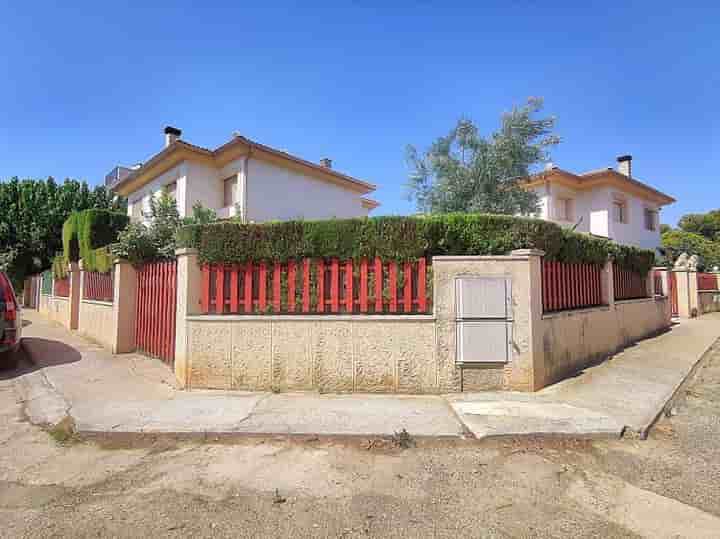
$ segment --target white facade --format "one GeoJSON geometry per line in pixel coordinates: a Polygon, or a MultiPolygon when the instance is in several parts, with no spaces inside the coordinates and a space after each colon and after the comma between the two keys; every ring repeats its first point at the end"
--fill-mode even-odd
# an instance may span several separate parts
{"type": "Polygon", "coordinates": [[[220,218],[235,216],[237,209],[244,213],[244,222],[258,222],[272,220],[344,218],[367,216],[372,207],[365,203],[361,192],[275,163],[255,158],[241,157],[219,168],[188,160],[182,162],[127,195],[128,201],[128,214],[134,221],[145,221],[150,209],[150,197],[159,195],[164,187],[174,192],[180,216],[184,217],[192,214],[192,208],[198,201],[205,207],[215,210],[220,218]],[[224,185],[227,180],[231,182],[229,186],[224,185]]]}
{"type": "Polygon", "coordinates": [[[624,190],[612,187],[600,187],[580,190],[576,190],[555,182],[547,181],[544,185],[532,187],[540,199],[539,217],[556,223],[564,227],[574,227],[578,231],[609,238],[619,243],[649,249],[656,249],[661,243],[659,225],[660,205],[624,190]]]}

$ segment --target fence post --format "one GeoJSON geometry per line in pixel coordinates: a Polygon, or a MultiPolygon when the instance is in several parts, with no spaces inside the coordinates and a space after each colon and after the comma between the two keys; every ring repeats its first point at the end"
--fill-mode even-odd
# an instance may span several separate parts
{"type": "Polygon", "coordinates": [[[189,377],[190,371],[189,358],[188,325],[186,318],[190,315],[201,314],[201,295],[202,271],[198,261],[197,251],[194,249],[184,248],[176,250],[177,260],[177,290],[176,313],[176,332],[174,369],[177,382],[181,388],[189,388],[189,377]]]}
{"type": "Polygon", "coordinates": [[[692,270],[682,269],[673,269],[676,279],[678,302],[678,316],[681,318],[691,318],[698,315],[698,291],[697,272],[692,270]]]}
{"type": "Polygon", "coordinates": [[[115,326],[114,330],[112,352],[116,354],[129,353],[136,349],[135,336],[135,328],[137,293],[137,277],[135,268],[126,260],[115,260],[114,265],[113,300],[113,319],[115,326]]]}
{"type": "Polygon", "coordinates": [[[610,310],[614,310],[615,306],[614,275],[614,261],[612,258],[608,258],[603,267],[601,280],[602,290],[602,303],[610,308],[610,310]]]}
{"type": "Polygon", "coordinates": [[[81,294],[81,269],[79,263],[75,262],[71,262],[69,265],[69,277],[70,289],[69,293],[70,311],[70,325],[69,329],[74,330],[78,330],[79,314],[79,306],[81,294]]]}
{"type": "Polygon", "coordinates": [[[520,359],[521,364],[517,370],[521,372],[520,376],[510,375],[510,387],[515,388],[513,383],[517,377],[517,389],[536,391],[547,385],[547,377],[543,344],[542,325],[543,310],[542,289],[542,263],[545,252],[537,249],[520,249],[511,251],[511,256],[526,256],[528,260],[528,284],[527,313],[520,314],[520,318],[527,316],[529,339],[529,353],[525,365],[520,359]],[[525,387],[523,387],[523,378],[527,378],[525,387]]]}

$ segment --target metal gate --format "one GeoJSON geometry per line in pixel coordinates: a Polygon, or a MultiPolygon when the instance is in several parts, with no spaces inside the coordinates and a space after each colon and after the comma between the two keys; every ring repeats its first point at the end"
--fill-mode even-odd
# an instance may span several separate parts
{"type": "Polygon", "coordinates": [[[175,345],[177,272],[177,261],[146,263],[137,272],[137,302],[135,335],[137,349],[145,354],[159,358],[172,365],[174,358],[175,345]]]}
{"type": "Polygon", "coordinates": [[[675,272],[669,270],[668,275],[669,293],[671,301],[671,313],[673,317],[677,317],[679,312],[678,305],[678,297],[677,280],[677,276],[675,272]]]}

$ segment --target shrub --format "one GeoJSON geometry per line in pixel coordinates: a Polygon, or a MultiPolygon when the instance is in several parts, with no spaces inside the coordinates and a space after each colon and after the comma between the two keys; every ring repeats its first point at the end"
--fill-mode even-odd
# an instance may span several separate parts
{"type": "Polygon", "coordinates": [[[91,209],[83,211],[72,213],[63,226],[63,237],[64,257],[66,261],[75,262],[82,258],[85,269],[92,271],[109,271],[108,260],[110,256],[108,250],[103,248],[116,240],[119,232],[127,226],[129,220],[127,215],[121,213],[98,209],[91,209]]]}
{"type": "Polygon", "coordinates": [[[63,254],[57,254],[53,260],[52,265],[52,270],[54,278],[57,280],[65,279],[68,275],[68,263],[66,259],[63,254]]]}
{"type": "Polygon", "coordinates": [[[337,220],[272,222],[261,224],[243,224],[225,221],[206,225],[185,226],[177,234],[178,247],[197,247],[201,263],[242,263],[261,260],[280,262],[302,258],[326,258],[355,259],[378,256],[386,260],[403,261],[439,255],[501,255],[518,248],[535,248],[544,250],[548,259],[569,262],[602,263],[612,255],[620,266],[647,274],[653,263],[654,254],[650,251],[619,245],[609,240],[568,231],[553,223],[541,220],[489,214],[446,214],[420,217],[383,217],[337,220]]]}
{"type": "MultiPolygon", "coordinates": [[[[150,215],[145,216],[149,219],[148,225],[137,223],[132,223],[118,235],[117,242],[109,247],[112,255],[127,260],[135,266],[154,260],[165,260],[174,258],[176,249],[176,235],[183,224],[189,233],[196,227],[214,222],[217,218],[214,210],[204,208],[200,202],[194,203],[192,216],[181,219],[174,199],[164,188],[159,197],[151,197],[150,204],[150,215]]],[[[191,239],[187,242],[195,242],[191,239]]]]}
{"type": "Polygon", "coordinates": [[[691,255],[698,255],[701,259],[701,266],[708,267],[720,266],[720,242],[712,241],[701,235],[695,233],[678,230],[670,230],[662,234],[662,243],[665,254],[669,262],[673,262],[679,255],[685,252],[691,255]]]}

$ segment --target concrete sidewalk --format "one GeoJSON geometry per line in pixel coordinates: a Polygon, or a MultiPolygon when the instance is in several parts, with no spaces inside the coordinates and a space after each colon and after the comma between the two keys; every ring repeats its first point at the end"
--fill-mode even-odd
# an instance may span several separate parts
{"type": "Polygon", "coordinates": [[[560,434],[584,436],[619,436],[626,429],[644,434],[687,375],[720,334],[720,315],[711,315],[679,325],[663,335],[642,342],[606,362],[535,394],[496,392],[442,396],[354,395],[319,395],[315,393],[259,393],[212,391],[180,391],[175,388],[173,373],[162,362],[134,354],[115,356],[33,311],[25,311],[25,319],[31,323],[24,330],[24,346],[34,364],[16,375],[16,386],[31,422],[51,425],[70,414],[79,432],[128,432],[215,433],[386,436],[405,429],[413,436],[460,437],[471,431],[477,438],[494,435],[560,434]]]}

